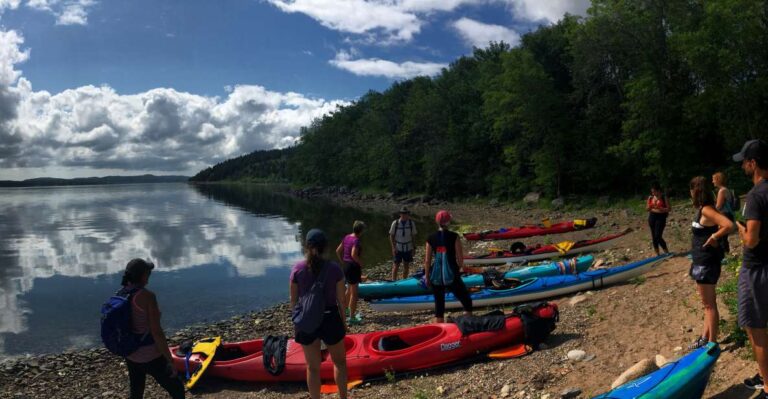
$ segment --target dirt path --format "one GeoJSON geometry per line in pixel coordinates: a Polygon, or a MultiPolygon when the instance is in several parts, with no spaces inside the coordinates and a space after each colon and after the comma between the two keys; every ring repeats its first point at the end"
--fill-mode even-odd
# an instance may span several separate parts
{"type": "MultiPolygon", "coordinates": [[[[555,299],[561,310],[561,320],[546,347],[524,358],[498,361],[488,361],[367,383],[353,390],[354,398],[485,398],[504,397],[501,392],[507,392],[509,398],[559,398],[562,390],[575,387],[582,391],[580,397],[589,397],[607,390],[614,379],[633,363],[661,354],[671,359],[683,353],[675,348],[685,348],[701,329],[703,315],[694,284],[687,275],[689,261],[684,257],[676,257],[658,266],[641,278],[622,284],[582,294],[587,299],[573,307],[568,303],[576,295],[555,299]],[[592,360],[575,363],[567,360],[566,353],[573,349],[581,349],[594,356],[592,360]]],[[[98,398],[125,397],[127,377],[120,361],[98,350],[34,358],[11,364],[0,364],[0,398],[98,398]]],[[[523,210],[483,205],[451,205],[456,222],[478,229],[520,224],[546,215],[555,220],[594,216],[600,219],[596,229],[550,238],[532,239],[527,242],[544,242],[566,238],[576,240],[620,231],[629,226],[636,231],[619,240],[614,249],[596,255],[613,265],[641,259],[652,255],[644,213],[627,209],[556,212],[541,210],[523,210]]],[[[181,331],[171,339],[176,342],[206,335],[223,335],[225,340],[258,338],[270,333],[291,333],[287,307],[282,305],[265,311],[245,315],[231,320],[181,331]]],[[[755,363],[749,360],[749,349],[725,345],[704,397],[725,398],[748,398],[756,395],[740,386],[741,381],[755,372],[755,363]]],[[[207,378],[188,397],[201,398],[307,398],[304,384],[243,384],[207,378]]],[[[353,327],[354,333],[421,324],[430,320],[430,312],[376,314],[363,304],[365,324],[353,327]]],[[[666,236],[672,251],[688,250],[689,218],[687,208],[678,208],[670,218],[666,236]]],[[[348,204],[375,209],[392,209],[397,205],[386,201],[362,201],[351,199],[348,204]]],[[[166,397],[153,382],[148,384],[147,398],[166,397]]],[[[374,277],[387,275],[388,263],[365,272],[374,277]]],[[[438,206],[416,205],[415,210],[426,215],[434,213],[438,206]]],[[[482,243],[466,245],[476,251],[493,244],[482,243]]],[[[726,306],[720,304],[721,318],[730,319],[726,306]]]]}

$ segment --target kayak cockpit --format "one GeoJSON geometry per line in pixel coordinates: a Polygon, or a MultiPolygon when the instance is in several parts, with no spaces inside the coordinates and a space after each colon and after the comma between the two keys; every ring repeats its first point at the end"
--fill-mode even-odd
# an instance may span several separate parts
{"type": "Polygon", "coordinates": [[[444,329],[438,325],[427,325],[406,330],[385,332],[373,334],[368,342],[369,349],[373,352],[380,354],[390,354],[413,349],[419,348],[439,340],[445,333],[444,329]]]}

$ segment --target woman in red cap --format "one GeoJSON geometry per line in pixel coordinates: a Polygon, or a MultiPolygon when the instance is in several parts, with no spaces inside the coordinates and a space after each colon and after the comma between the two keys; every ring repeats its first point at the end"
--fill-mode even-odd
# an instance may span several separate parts
{"type": "Polygon", "coordinates": [[[441,210],[435,215],[435,220],[438,226],[438,231],[429,236],[426,243],[425,274],[425,283],[432,288],[434,294],[435,308],[435,323],[444,323],[445,299],[445,289],[450,289],[463,306],[466,315],[472,315],[472,301],[468,291],[461,278],[460,270],[463,266],[463,248],[458,234],[449,230],[448,226],[452,218],[451,214],[445,210],[441,210]],[[442,270],[444,260],[451,271],[442,270]],[[439,272],[444,278],[439,278],[434,281],[430,277],[435,277],[439,272]]]}

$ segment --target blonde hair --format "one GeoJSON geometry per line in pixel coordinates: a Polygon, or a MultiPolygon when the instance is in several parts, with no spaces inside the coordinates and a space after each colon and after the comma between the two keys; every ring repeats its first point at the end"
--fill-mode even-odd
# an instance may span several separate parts
{"type": "Polygon", "coordinates": [[[727,181],[727,177],[726,176],[723,172],[719,171],[713,174],[713,179],[717,181],[722,185],[725,185],[727,181]]]}
{"type": "Polygon", "coordinates": [[[364,222],[359,220],[356,220],[353,224],[353,233],[358,234],[362,233],[365,228],[366,227],[364,222]]]}

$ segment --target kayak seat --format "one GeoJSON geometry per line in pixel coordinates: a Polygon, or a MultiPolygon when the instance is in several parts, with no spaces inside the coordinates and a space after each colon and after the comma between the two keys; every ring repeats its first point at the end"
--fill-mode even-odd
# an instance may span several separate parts
{"type": "Polygon", "coordinates": [[[238,359],[246,356],[248,354],[239,347],[237,346],[232,346],[228,347],[220,346],[216,351],[214,358],[215,361],[226,361],[238,359]]]}
{"type": "Polygon", "coordinates": [[[382,337],[379,341],[378,346],[378,351],[395,351],[407,348],[411,346],[396,335],[382,337]]]}

